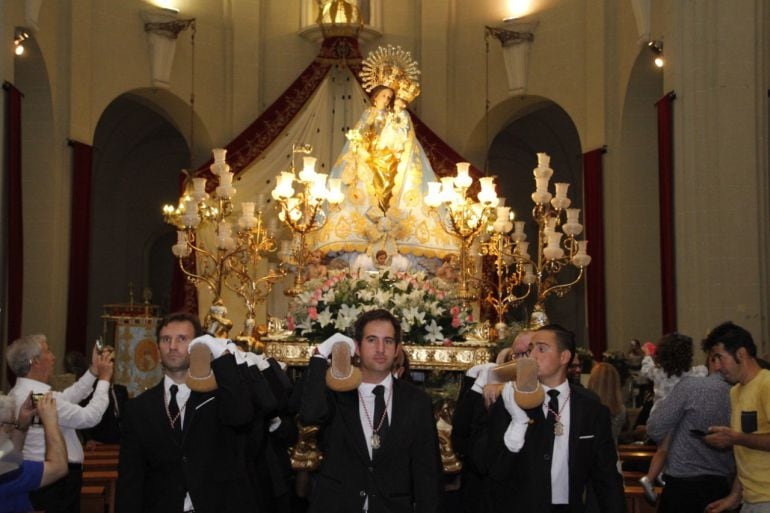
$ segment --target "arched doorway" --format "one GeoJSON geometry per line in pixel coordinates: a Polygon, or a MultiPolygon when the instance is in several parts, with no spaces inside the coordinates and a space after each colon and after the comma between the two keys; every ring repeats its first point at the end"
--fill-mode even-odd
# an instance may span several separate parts
{"type": "MultiPolygon", "coordinates": [[[[511,206],[518,220],[524,220],[527,239],[531,244],[530,255],[536,256],[537,226],[532,217],[533,202],[530,196],[535,189],[533,170],[537,165],[537,153],[547,153],[551,158],[551,168],[555,171],[550,182],[568,182],[570,186],[568,194],[572,201],[572,207],[583,209],[582,158],[581,145],[576,127],[567,113],[554,102],[541,98],[528,97],[526,104],[514,98],[497,107],[496,111],[504,111],[517,103],[521,106],[511,114],[501,130],[494,136],[488,151],[488,164],[489,174],[498,176],[499,194],[507,199],[506,205],[511,206]]],[[[586,313],[584,295],[584,279],[563,298],[550,297],[546,302],[546,309],[550,322],[558,323],[575,332],[580,343],[587,343],[586,313]]],[[[511,320],[526,321],[534,304],[533,298],[529,298],[522,306],[511,312],[511,320]]],[[[578,272],[570,266],[562,272],[560,281],[572,281],[578,272]]],[[[491,118],[500,114],[490,112],[491,118]]]]}
{"type": "MultiPolygon", "coordinates": [[[[191,167],[190,148],[181,128],[187,123],[175,120],[185,114],[184,103],[167,92],[154,90],[128,93],[116,98],[103,112],[96,129],[94,139],[91,240],[89,274],[88,340],[101,334],[102,326],[100,318],[105,304],[123,303],[129,301],[129,286],[136,302],[142,302],[144,290],[149,290],[152,295],[151,302],[167,310],[171,291],[171,281],[175,260],[170,249],[175,239],[174,227],[164,224],[161,212],[162,204],[175,203],[178,197],[180,170],[191,167]]],[[[198,119],[195,134],[201,134],[198,119]]]]}

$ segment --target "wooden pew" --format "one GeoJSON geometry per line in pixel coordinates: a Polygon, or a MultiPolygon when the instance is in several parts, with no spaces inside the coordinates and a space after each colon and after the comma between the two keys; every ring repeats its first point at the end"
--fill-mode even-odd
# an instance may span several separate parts
{"type": "Polygon", "coordinates": [[[115,505],[115,496],[116,484],[118,473],[116,469],[114,470],[84,470],[83,475],[83,481],[84,485],[93,486],[101,486],[105,487],[106,495],[106,504],[108,513],[114,513],[115,505]]]}
{"type": "Polygon", "coordinates": [[[84,485],[81,488],[80,509],[81,513],[104,513],[106,500],[105,487],[103,486],[84,485]]]}
{"type": "Polygon", "coordinates": [[[119,450],[110,450],[108,451],[84,451],[84,457],[86,460],[91,459],[116,458],[120,457],[119,456],[119,450]]]}
{"type": "Polygon", "coordinates": [[[83,463],[83,467],[85,471],[94,470],[117,470],[119,461],[118,458],[108,458],[92,459],[86,458],[83,463]]]}
{"type": "MultiPolygon", "coordinates": [[[[644,497],[644,489],[640,486],[633,486],[627,485],[624,487],[627,504],[628,513],[655,513],[657,510],[657,505],[651,505],[647,503],[644,497]]],[[[663,489],[661,487],[656,487],[654,488],[659,497],[663,489]]]]}

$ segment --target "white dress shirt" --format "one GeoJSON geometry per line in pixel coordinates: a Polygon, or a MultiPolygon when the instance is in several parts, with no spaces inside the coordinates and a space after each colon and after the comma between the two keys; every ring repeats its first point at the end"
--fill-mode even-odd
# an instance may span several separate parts
{"type": "MultiPolygon", "coordinates": [[[[94,384],[97,378],[89,370],[71,386],[61,392],[52,392],[56,402],[59,426],[66,445],[69,463],[82,464],[84,457],[83,448],[75,430],[94,427],[99,423],[109,403],[108,391],[110,383],[105,380],[99,380],[94,391],[94,384]],[[81,407],[79,403],[88,397],[93,390],[93,397],[86,406],[81,407]]],[[[27,434],[24,446],[24,459],[34,461],[45,461],[45,440],[43,426],[39,424],[32,424],[27,434]]],[[[22,404],[26,400],[30,393],[46,393],[50,391],[50,385],[36,380],[25,378],[18,378],[14,387],[9,391],[9,395],[15,397],[17,417],[22,404]]]]}
{"type": "MultiPolygon", "coordinates": [[[[185,383],[179,384],[172,380],[169,376],[165,375],[164,378],[164,392],[165,410],[168,415],[168,408],[171,396],[170,389],[171,385],[177,385],[178,388],[176,396],[176,400],[180,411],[180,415],[178,421],[180,428],[184,425],[184,420],[186,413],[186,405],[191,393],[190,389],[185,383]]],[[[183,511],[193,511],[194,507],[188,490],[185,496],[183,511]]]]}
{"type": "MultiPolygon", "coordinates": [[[[559,392],[558,397],[560,421],[564,428],[563,435],[554,436],[554,443],[551,461],[551,474],[552,504],[569,504],[569,444],[570,422],[570,388],[567,380],[555,387],[559,392]]],[[[543,385],[546,395],[546,399],[543,404],[543,410],[546,417],[548,416],[548,392],[552,388],[543,385]]]]}
{"type": "MultiPolygon", "coordinates": [[[[358,388],[359,398],[359,414],[362,427],[370,458],[372,458],[372,449],[371,440],[373,432],[373,427],[378,425],[380,419],[375,419],[375,396],[372,390],[379,385],[383,385],[384,389],[384,402],[385,400],[389,425],[392,424],[392,402],[393,376],[390,374],[381,382],[376,384],[368,383],[361,383],[358,388]],[[371,419],[371,424],[368,420],[371,419]]],[[[368,495],[363,506],[363,511],[368,511],[368,495]]]]}
{"type": "Polygon", "coordinates": [[[392,398],[393,378],[390,374],[381,382],[376,384],[368,383],[361,383],[358,388],[359,398],[359,414],[362,427],[370,458],[372,457],[372,449],[371,440],[373,433],[373,426],[376,427],[379,423],[379,419],[375,419],[375,396],[372,389],[381,384],[384,388],[384,399],[386,406],[389,424],[392,424],[392,398]],[[367,419],[367,411],[369,416],[367,419]],[[371,424],[368,420],[371,419],[371,424]],[[364,409],[365,404],[366,412],[364,409]]]}

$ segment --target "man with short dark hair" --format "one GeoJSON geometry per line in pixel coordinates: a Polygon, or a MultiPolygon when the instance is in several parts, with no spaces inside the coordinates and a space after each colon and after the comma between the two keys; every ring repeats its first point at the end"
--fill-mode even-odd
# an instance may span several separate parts
{"type": "Polygon", "coordinates": [[[703,344],[704,350],[709,351],[716,367],[728,383],[735,384],[730,391],[731,409],[730,426],[712,426],[703,438],[706,443],[720,449],[733,449],[737,471],[731,492],[724,498],[709,504],[706,511],[710,513],[732,510],[742,504],[741,513],[770,513],[770,433],[770,371],[761,368],[756,358],[756,346],[750,333],[743,328],[730,322],[726,322],[711,330],[703,344]]]}
{"type": "Polygon", "coordinates": [[[567,381],[567,368],[575,353],[574,335],[560,326],[553,324],[541,328],[533,334],[531,357],[538,363],[538,378],[547,394],[543,406],[524,411],[514,401],[514,383],[506,383],[501,397],[490,410],[486,454],[488,466],[489,512],[528,511],[547,513],[558,512],[584,512],[589,490],[595,498],[598,510],[603,513],[625,513],[626,507],[622,478],[617,467],[617,454],[612,436],[609,410],[601,404],[595,395],[583,388],[572,385],[567,381]]]}
{"type": "Polygon", "coordinates": [[[300,422],[322,426],[321,443],[324,456],[310,500],[310,512],[333,513],[436,512],[438,507],[441,478],[441,467],[437,436],[430,398],[422,391],[402,380],[394,380],[391,371],[401,344],[400,322],[387,310],[373,310],[362,314],[355,324],[355,341],[337,334],[335,340],[345,340],[359,356],[362,381],[358,388],[347,392],[336,392],[326,387],[325,380],[331,348],[326,342],[318,346],[318,354],[311,358],[303,391],[300,422]]]}
{"type": "Polygon", "coordinates": [[[154,512],[161,513],[178,513],[189,512],[208,513],[223,512],[250,513],[254,511],[253,493],[247,475],[244,457],[245,436],[243,428],[252,420],[253,410],[246,387],[242,385],[234,356],[226,348],[226,340],[204,335],[196,317],[182,313],[170,315],[162,320],[157,329],[157,341],[165,376],[160,383],[127,403],[122,421],[123,435],[121,445],[115,509],[120,513],[154,512]],[[205,343],[212,352],[211,368],[216,378],[218,388],[210,392],[192,392],[186,382],[190,362],[189,351],[191,345],[205,343]]]}

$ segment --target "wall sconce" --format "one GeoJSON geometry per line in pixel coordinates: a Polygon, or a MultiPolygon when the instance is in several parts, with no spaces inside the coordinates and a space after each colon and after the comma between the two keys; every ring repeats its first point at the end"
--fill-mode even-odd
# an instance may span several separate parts
{"type": "Polygon", "coordinates": [[[505,19],[505,28],[485,26],[486,38],[493,37],[499,40],[502,46],[504,63],[509,87],[509,95],[526,94],[530,46],[534,39],[534,31],[538,24],[538,21],[517,21],[513,19],[505,19]]]}
{"type": "Polygon", "coordinates": [[[26,40],[30,37],[28,32],[26,30],[17,28],[15,32],[15,36],[13,44],[14,50],[15,55],[20,56],[24,54],[25,50],[23,43],[26,40]]]}
{"type": "Polygon", "coordinates": [[[654,63],[656,67],[661,68],[664,66],[665,62],[663,54],[663,42],[659,40],[652,40],[648,42],[648,46],[653,53],[655,54],[654,63]]]}
{"type": "Polygon", "coordinates": [[[171,86],[170,81],[171,70],[173,64],[177,37],[179,33],[191,27],[194,38],[195,28],[195,18],[187,19],[177,19],[178,9],[166,7],[155,10],[143,11],[141,15],[145,23],[144,28],[147,37],[151,63],[151,80],[153,86],[167,89],[171,86]]]}

